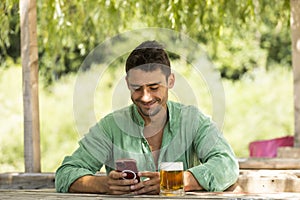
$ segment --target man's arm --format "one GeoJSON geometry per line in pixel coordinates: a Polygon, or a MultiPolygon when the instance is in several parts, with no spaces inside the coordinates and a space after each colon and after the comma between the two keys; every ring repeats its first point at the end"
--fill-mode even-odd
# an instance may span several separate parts
{"type": "MultiPolygon", "coordinates": [[[[184,174],[184,190],[187,191],[204,190],[204,188],[199,184],[197,180],[193,175],[193,174],[188,171],[185,171],[184,174]]],[[[235,182],[235,183],[225,190],[226,191],[234,191],[237,186],[237,182],[235,182]]]]}
{"type": "MultiPolygon", "coordinates": [[[[79,186],[85,188],[85,184],[90,183],[85,181],[90,178],[85,178],[91,176],[91,182],[94,183],[100,179],[94,179],[94,175],[101,169],[103,165],[110,157],[110,151],[111,143],[108,137],[104,136],[104,130],[102,124],[97,124],[91,128],[88,134],[83,138],[79,141],[79,146],[74,153],[70,156],[66,156],[63,161],[60,167],[56,170],[55,183],[56,190],[59,192],[69,192],[72,184],[78,181],[80,183],[82,180],[84,184],[79,186]],[[84,178],[81,179],[81,177],[86,177],[84,178]]],[[[101,188],[101,192],[106,189],[101,188]]],[[[99,190],[99,188],[96,189],[99,190]]]]}
{"type": "Polygon", "coordinates": [[[201,186],[197,180],[193,175],[191,172],[187,171],[185,171],[184,174],[184,190],[186,191],[203,190],[204,190],[202,186],[201,186]]]}
{"type": "Polygon", "coordinates": [[[108,187],[107,180],[108,180],[107,176],[97,176],[87,175],[79,178],[71,184],[71,185],[68,192],[74,192],[93,193],[108,193],[108,187]]]}
{"type": "Polygon", "coordinates": [[[227,189],[237,181],[239,173],[239,168],[237,160],[231,147],[222,134],[218,129],[215,124],[208,119],[204,119],[197,130],[197,134],[194,140],[194,148],[202,164],[188,169],[192,174],[202,188],[209,191],[223,191],[227,189]]]}

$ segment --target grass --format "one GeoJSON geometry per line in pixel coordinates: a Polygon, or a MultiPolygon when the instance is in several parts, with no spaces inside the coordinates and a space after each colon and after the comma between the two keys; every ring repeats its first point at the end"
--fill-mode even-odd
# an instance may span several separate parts
{"type": "MultiPolygon", "coordinates": [[[[225,94],[225,118],[223,126],[223,132],[238,157],[245,157],[249,156],[248,147],[249,143],[255,140],[268,139],[289,135],[293,135],[293,92],[292,71],[282,68],[275,68],[271,71],[257,70],[247,75],[240,81],[233,82],[225,80],[222,81],[225,94]]],[[[107,113],[131,102],[124,92],[119,100],[113,100],[112,96],[117,94],[112,91],[123,92],[122,71],[116,74],[108,73],[102,75],[95,92],[82,90],[80,94],[80,100],[85,101],[85,97],[89,96],[88,92],[92,92],[94,105],[86,104],[75,111],[79,113],[78,121],[74,120],[73,94],[77,76],[73,75],[68,76],[58,81],[52,86],[46,89],[40,83],[40,118],[41,140],[41,163],[43,172],[52,172],[56,170],[65,155],[71,154],[77,147],[77,142],[94,122],[102,117],[107,113]]],[[[23,120],[21,67],[16,66],[6,69],[0,67],[0,125],[1,129],[0,136],[0,172],[24,171],[23,144],[23,120]]],[[[208,115],[212,115],[213,107],[211,100],[211,94],[207,88],[206,82],[196,73],[188,73],[178,67],[178,73],[187,75],[181,81],[179,76],[177,80],[182,83],[186,82],[191,88],[193,95],[181,91],[184,90],[177,85],[176,92],[171,92],[171,99],[198,104],[208,115]],[[184,97],[194,97],[189,99],[184,97]]],[[[175,67],[181,65],[176,62],[175,67]]],[[[89,76],[84,79],[89,80],[89,76]]]]}

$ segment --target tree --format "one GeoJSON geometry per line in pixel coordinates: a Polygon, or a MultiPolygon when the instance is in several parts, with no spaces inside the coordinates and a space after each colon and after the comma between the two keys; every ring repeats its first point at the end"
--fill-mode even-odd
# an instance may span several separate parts
{"type": "Polygon", "coordinates": [[[25,168],[25,172],[40,172],[41,168],[40,161],[40,137],[39,116],[38,79],[38,54],[37,35],[36,26],[37,22],[36,0],[20,0],[21,41],[21,45],[22,49],[21,54],[22,58],[23,92],[24,123],[24,146],[25,168]]]}
{"type": "Polygon", "coordinates": [[[293,47],[292,45],[293,53],[293,61],[294,83],[294,106],[295,114],[294,112],[295,120],[295,133],[294,146],[298,148],[300,147],[300,52],[300,46],[299,42],[300,38],[300,2],[296,0],[291,0],[291,6],[292,4],[291,11],[292,14],[291,19],[291,25],[292,35],[293,47]]]}
{"type": "MultiPolygon", "coordinates": [[[[204,1],[192,0],[170,0],[163,3],[159,1],[119,0],[94,0],[88,1],[80,0],[76,1],[50,0],[48,1],[38,1],[38,34],[40,62],[40,73],[50,82],[65,74],[77,71],[82,61],[93,48],[106,39],[122,32],[143,27],[162,27],[184,33],[200,43],[208,52],[211,58],[220,70],[223,77],[238,79],[244,73],[256,67],[262,66],[268,68],[273,63],[291,66],[291,59],[289,48],[282,49],[282,45],[290,46],[289,27],[290,4],[288,0],[278,0],[271,4],[265,0],[231,1],[221,0],[208,0],[204,1]]],[[[8,5],[1,8],[5,23],[15,20],[15,16],[7,14],[15,11],[16,0],[8,0],[8,5]]],[[[8,32],[3,31],[3,40],[0,44],[5,49],[10,45],[8,32]]],[[[17,26],[10,26],[10,30],[18,32],[17,26]]],[[[2,55],[6,53],[4,49],[2,55]]]]}

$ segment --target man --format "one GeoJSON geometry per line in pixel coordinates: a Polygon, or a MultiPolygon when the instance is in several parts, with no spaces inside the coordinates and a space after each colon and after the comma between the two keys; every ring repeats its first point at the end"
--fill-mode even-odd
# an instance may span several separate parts
{"type": "Polygon", "coordinates": [[[174,86],[175,76],[171,72],[170,62],[167,54],[161,45],[155,41],[146,41],[137,47],[129,56],[126,62],[126,82],[131,94],[132,105],[113,112],[99,121],[79,143],[80,147],[70,156],[66,157],[56,173],[56,189],[60,192],[81,192],[115,194],[158,194],[160,190],[159,163],[166,161],[181,161],[184,165],[184,191],[196,190],[217,191],[224,191],[236,182],[239,170],[237,161],[231,148],[213,122],[193,106],[188,106],[173,102],[168,100],[168,90],[174,86]],[[127,174],[115,170],[114,161],[121,158],[136,158],[140,176],[142,181],[121,179],[127,174]],[[107,176],[98,176],[94,174],[105,164],[107,176]]]}

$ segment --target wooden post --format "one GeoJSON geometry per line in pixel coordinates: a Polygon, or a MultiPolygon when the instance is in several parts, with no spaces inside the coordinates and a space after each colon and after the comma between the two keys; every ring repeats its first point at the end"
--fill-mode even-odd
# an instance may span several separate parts
{"type": "Polygon", "coordinates": [[[23,84],[22,82],[23,92],[24,123],[24,148],[25,168],[25,172],[41,172],[40,161],[40,139],[39,116],[38,84],[38,60],[37,37],[37,32],[36,21],[37,17],[36,4],[36,0],[20,0],[20,14],[21,36],[21,48],[22,68],[23,84]]]}
{"type": "Polygon", "coordinates": [[[294,140],[294,146],[298,148],[299,146],[300,148],[300,0],[290,0],[291,12],[291,26],[292,48],[292,60],[294,79],[294,119],[295,119],[294,123],[295,127],[294,140]]]}

